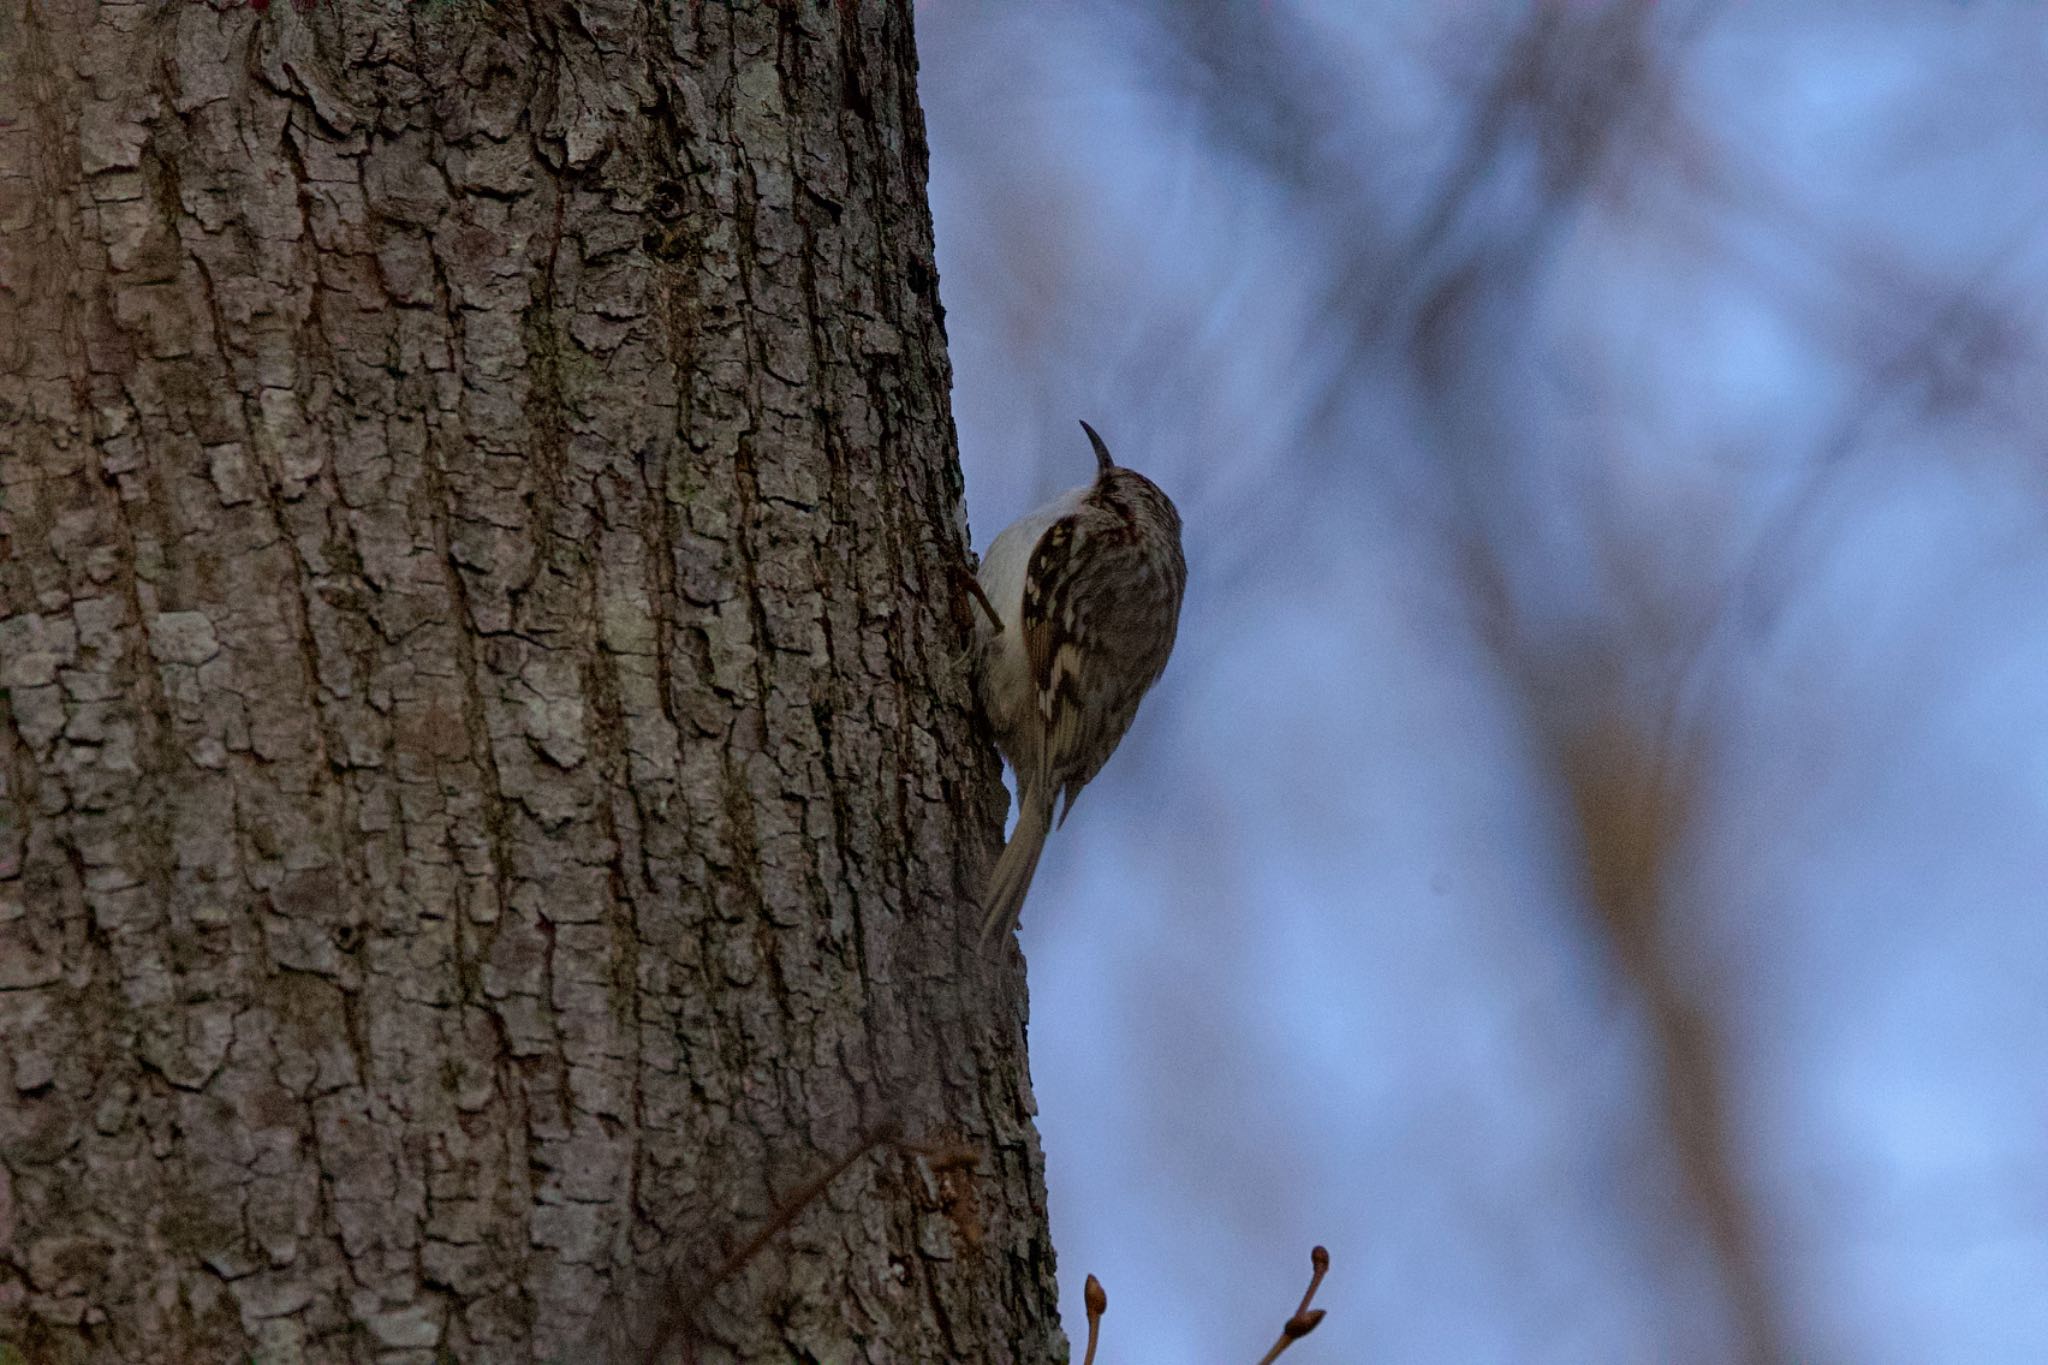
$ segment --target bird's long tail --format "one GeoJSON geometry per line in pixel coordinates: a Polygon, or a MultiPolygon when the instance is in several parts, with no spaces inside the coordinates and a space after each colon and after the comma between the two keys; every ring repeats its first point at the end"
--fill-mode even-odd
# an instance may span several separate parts
{"type": "Polygon", "coordinates": [[[1015,927],[1051,825],[1052,801],[1027,791],[1021,795],[1019,819],[1015,829],[998,858],[983,899],[986,916],[980,936],[984,946],[1015,927]]]}

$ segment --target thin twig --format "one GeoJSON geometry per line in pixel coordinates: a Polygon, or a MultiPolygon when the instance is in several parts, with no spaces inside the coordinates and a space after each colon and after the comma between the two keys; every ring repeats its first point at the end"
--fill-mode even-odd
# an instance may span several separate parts
{"type": "Polygon", "coordinates": [[[1314,1330],[1324,1318],[1325,1310],[1311,1308],[1311,1303],[1329,1267],[1329,1257],[1325,1248],[1319,1245],[1311,1250],[1312,1276],[1298,1308],[1282,1327],[1280,1335],[1273,1346],[1259,1361],[1257,1365],[1271,1365],[1294,1343],[1314,1330]]]}
{"type": "Polygon", "coordinates": [[[672,1284],[673,1303],[663,1314],[645,1356],[646,1365],[659,1365],[663,1353],[682,1334],[694,1332],[699,1310],[713,1291],[736,1274],[780,1232],[786,1228],[845,1171],[877,1146],[899,1141],[900,1125],[894,1118],[885,1120],[868,1131],[845,1154],[786,1199],[750,1238],[730,1254],[711,1274],[686,1290],[672,1284]]]}

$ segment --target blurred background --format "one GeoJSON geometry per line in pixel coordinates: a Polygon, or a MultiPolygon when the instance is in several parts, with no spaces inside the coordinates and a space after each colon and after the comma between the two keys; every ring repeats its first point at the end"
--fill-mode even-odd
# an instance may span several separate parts
{"type": "Polygon", "coordinates": [[[2048,1360],[2048,59],[2048,7],[2033,0],[1549,0],[919,0],[917,21],[956,409],[976,543],[1092,468],[1077,416],[1179,500],[1193,573],[1176,657],[1121,750],[1050,847],[1022,925],[1033,996],[1032,1053],[1067,1319],[1079,1349],[1083,1276],[1108,1285],[1103,1365],[1252,1365],[1300,1296],[1312,1243],[1332,1249],[1326,1323],[1289,1362],[2037,1362],[2048,1360]]]}

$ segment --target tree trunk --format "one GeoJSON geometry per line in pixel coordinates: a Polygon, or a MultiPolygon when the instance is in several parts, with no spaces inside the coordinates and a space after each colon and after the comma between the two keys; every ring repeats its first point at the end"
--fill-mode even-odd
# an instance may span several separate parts
{"type": "Polygon", "coordinates": [[[710,1286],[684,1353],[710,1361],[1042,1361],[1062,1355],[1025,1065],[1018,965],[974,951],[971,894],[997,837],[1001,790],[962,675],[967,605],[948,574],[965,550],[907,5],[783,0],[0,1],[0,1277],[0,1343],[32,1362],[638,1360],[661,1314],[710,1286]],[[903,1143],[877,1145],[731,1276],[711,1271],[810,1178],[892,1119],[908,1139],[977,1149],[978,1175],[903,1143]]]}

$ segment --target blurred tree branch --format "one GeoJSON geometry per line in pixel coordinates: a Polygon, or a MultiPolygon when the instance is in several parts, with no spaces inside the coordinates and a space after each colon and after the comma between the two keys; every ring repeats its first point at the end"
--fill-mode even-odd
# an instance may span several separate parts
{"type": "MultiPolygon", "coordinates": [[[[1457,391],[1486,383],[1493,357],[1470,344],[1469,310],[1474,300],[1516,297],[1570,209],[1606,176],[1631,173],[1615,164],[1618,146],[1657,147],[1683,138],[1674,91],[1678,54],[1719,9],[1696,4],[1675,20],[1649,0],[1620,0],[1597,6],[1537,3],[1506,42],[1496,74],[1478,95],[1464,135],[1410,231],[1383,220],[1350,161],[1321,154],[1324,106],[1343,80],[1269,8],[1204,5],[1196,22],[1165,23],[1202,80],[1220,142],[1241,154],[1264,157],[1272,178],[1309,211],[1343,221],[1354,249],[1340,264],[1305,352],[1338,356],[1285,443],[1291,459],[1312,459],[1324,449],[1370,358],[1398,337],[1415,386],[1439,408],[1458,408],[1457,391]],[[1522,150],[1534,148],[1537,188],[1506,214],[1492,198],[1484,227],[1473,221],[1475,205],[1522,150]]],[[[1789,1359],[1736,1158],[1712,1013],[1691,997],[1661,952],[1662,892],[1690,810],[1688,757],[1660,747],[1658,725],[1635,717],[1600,649],[1540,647],[1521,625],[1511,625],[1495,639],[1552,744],[1575,809],[1591,897],[1649,1019],[1662,1075],[1664,1127],[1720,1273],[1743,1360],[1761,1363],[1789,1359]]],[[[1472,481],[1465,444],[1446,432],[1440,476],[1452,491],[1448,537],[1474,574],[1478,598],[1514,615],[1489,512],[1500,486],[1494,477],[1472,481]]]]}

